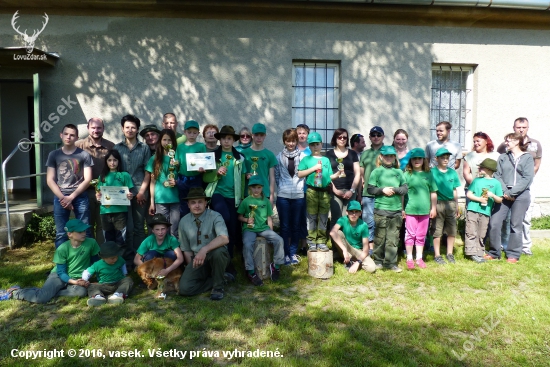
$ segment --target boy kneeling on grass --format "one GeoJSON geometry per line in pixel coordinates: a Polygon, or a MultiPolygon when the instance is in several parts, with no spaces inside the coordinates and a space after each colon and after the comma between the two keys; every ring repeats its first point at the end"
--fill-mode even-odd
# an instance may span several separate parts
{"type": "Polygon", "coordinates": [[[133,285],[132,279],[127,276],[127,271],[125,261],[122,256],[124,249],[119,247],[118,244],[112,241],[108,241],[100,246],[100,255],[101,259],[93,264],[83,272],[82,279],[88,281],[92,275],[96,274],[99,283],[90,283],[88,290],[88,296],[90,297],[87,301],[87,306],[99,306],[106,303],[113,304],[121,304],[128,295],[133,285]],[[106,300],[105,294],[110,294],[106,300]]]}
{"type": "Polygon", "coordinates": [[[280,267],[284,262],[284,241],[278,234],[273,231],[273,226],[272,217],[273,213],[270,201],[264,196],[263,189],[263,179],[258,175],[251,177],[249,181],[249,191],[250,195],[241,202],[238,209],[238,220],[243,223],[243,254],[247,275],[252,284],[256,286],[264,285],[262,279],[255,273],[254,258],[254,248],[257,235],[263,237],[273,245],[273,263],[270,264],[271,280],[275,281],[279,280],[280,274],[280,267]]]}
{"type": "Polygon", "coordinates": [[[369,255],[369,232],[367,224],[361,218],[362,209],[358,201],[349,201],[347,209],[347,217],[340,217],[330,232],[332,239],[344,257],[344,262],[350,273],[356,273],[360,266],[369,273],[374,273],[376,269],[375,263],[369,255]]]}
{"type": "Polygon", "coordinates": [[[494,203],[501,204],[503,193],[500,182],[492,176],[497,169],[497,163],[494,159],[487,158],[480,163],[479,168],[479,177],[474,179],[468,189],[467,196],[470,200],[467,210],[465,237],[465,253],[473,261],[480,263],[487,262],[484,258],[485,252],[484,240],[486,235],[491,213],[494,203]]]}

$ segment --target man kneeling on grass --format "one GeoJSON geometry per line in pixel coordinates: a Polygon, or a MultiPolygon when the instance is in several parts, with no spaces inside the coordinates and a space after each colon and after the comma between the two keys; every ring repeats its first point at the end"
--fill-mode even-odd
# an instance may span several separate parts
{"type": "Polygon", "coordinates": [[[96,275],[99,283],[91,283],[88,288],[88,296],[90,297],[87,302],[87,306],[99,306],[106,303],[113,304],[121,304],[128,295],[133,285],[132,279],[127,276],[126,264],[122,254],[125,248],[120,248],[118,244],[113,241],[108,241],[100,246],[100,255],[101,259],[93,264],[83,272],[82,279],[88,281],[92,275],[96,275]],[[107,300],[104,296],[109,294],[107,300]]]}
{"type": "Polygon", "coordinates": [[[206,208],[208,198],[201,187],[194,187],[189,190],[188,196],[183,199],[187,202],[190,212],[181,219],[179,225],[179,235],[180,247],[182,251],[187,265],[180,279],[179,294],[185,296],[192,296],[211,290],[211,300],[221,300],[224,296],[224,285],[226,279],[230,280],[234,279],[233,275],[224,272],[230,260],[226,246],[229,242],[227,227],[221,214],[206,208]]]}
{"type": "Polygon", "coordinates": [[[356,273],[361,266],[366,272],[373,273],[376,271],[375,263],[369,255],[369,232],[367,224],[361,218],[361,207],[358,201],[350,201],[347,210],[347,216],[339,218],[330,233],[333,241],[343,256],[346,267],[350,273],[356,273]]]}

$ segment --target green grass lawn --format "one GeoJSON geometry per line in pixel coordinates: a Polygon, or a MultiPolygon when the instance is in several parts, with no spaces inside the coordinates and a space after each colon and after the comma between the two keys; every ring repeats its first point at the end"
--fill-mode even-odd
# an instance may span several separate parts
{"type": "MultiPolygon", "coordinates": [[[[327,281],[308,277],[306,260],[296,267],[284,267],[281,281],[276,284],[266,281],[263,287],[254,288],[241,277],[227,288],[225,300],[212,303],[207,294],[191,298],[170,295],[166,301],[152,299],[155,292],[136,287],[127,302],[119,306],[109,305],[92,309],[87,307],[85,299],[57,299],[43,306],[13,300],[0,302],[0,366],[52,365],[89,366],[99,365],[160,366],[178,364],[179,358],[169,356],[171,349],[187,353],[179,365],[313,366],[548,366],[550,362],[550,292],[549,281],[550,259],[549,240],[537,240],[533,249],[535,256],[522,258],[519,264],[511,265],[503,261],[486,264],[476,264],[463,259],[461,246],[456,250],[457,264],[440,267],[433,262],[433,256],[428,256],[427,268],[397,274],[387,271],[349,275],[340,264],[335,264],[335,275],[327,281]],[[65,350],[65,358],[27,360],[10,356],[14,347],[20,351],[65,350]],[[252,352],[258,350],[281,353],[278,357],[224,356],[223,351],[252,352]],[[139,350],[144,356],[115,358],[107,353],[139,350]],[[168,352],[166,357],[149,357],[149,352],[168,352]],[[68,349],[73,349],[84,357],[68,357],[68,349]],[[107,357],[86,357],[99,350],[107,357]],[[195,356],[190,360],[192,350],[195,356]]],[[[51,266],[53,243],[49,242],[10,251],[0,259],[0,289],[16,283],[23,286],[40,286],[45,280],[44,274],[51,266]]],[[[406,268],[402,259],[399,266],[406,268]]]]}

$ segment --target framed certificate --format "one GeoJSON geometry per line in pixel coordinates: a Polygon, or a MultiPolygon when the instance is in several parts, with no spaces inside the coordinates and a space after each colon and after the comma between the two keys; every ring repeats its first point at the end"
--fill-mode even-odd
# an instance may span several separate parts
{"type": "Polygon", "coordinates": [[[201,166],[205,170],[209,170],[216,169],[215,155],[213,151],[208,153],[186,153],[187,171],[198,171],[201,166]]]}
{"type": "Polygon", "coordinates": [[[101,198],[101,205],[109,206],[114,205],[119,205],[130,206],[130,200],[128,200],[127,195],[129,191],[128,187],[122,186],[100,186],[101,198]]]}

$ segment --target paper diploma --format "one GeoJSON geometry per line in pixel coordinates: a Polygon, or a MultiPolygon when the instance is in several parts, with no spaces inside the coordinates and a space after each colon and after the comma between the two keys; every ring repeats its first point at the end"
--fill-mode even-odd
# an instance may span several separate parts
{"type": "Polygon", "coordinates": [[[101,198],[101,205],[119,205],[130,206],[130,200],[128,200],[127,195],[129,191],[128,187],[122,186],[100,186],[101,198]]]}
{"type": "Polygon", "coordinates": [[[216,169],[215,155],[213,151],[209,153],[186,153],[187,171],[198,171],[201,166],[205,170],[211,170],[216,169]]]}

